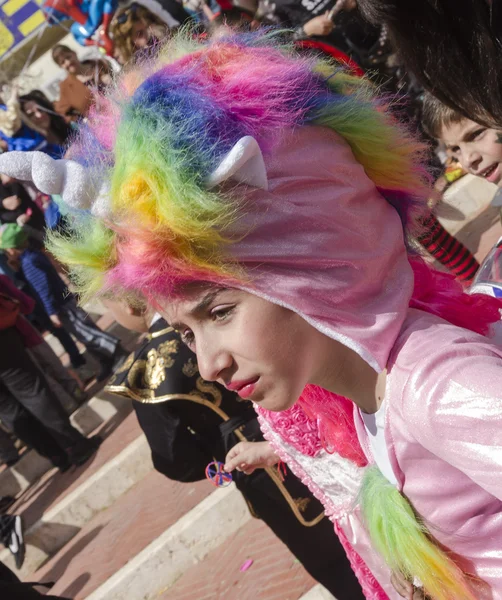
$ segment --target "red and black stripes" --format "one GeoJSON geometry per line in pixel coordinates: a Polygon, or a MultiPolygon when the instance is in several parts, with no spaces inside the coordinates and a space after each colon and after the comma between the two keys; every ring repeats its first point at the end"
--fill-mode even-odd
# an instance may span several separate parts
{"type": "Polygon", "coordinates": [[[418,239],[419,243],[437,260],[451,272],[460,281],[465,284],[471,283],[479,267],[479,263],[471,252],[445,229],[431,212],[422,222],[424,232],[418,239]]]}

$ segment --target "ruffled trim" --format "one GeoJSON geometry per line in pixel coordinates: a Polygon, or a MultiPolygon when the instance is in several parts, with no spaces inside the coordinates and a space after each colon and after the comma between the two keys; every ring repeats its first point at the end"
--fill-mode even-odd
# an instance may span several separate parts
{"type": "MultiPolygon", "coordinates": [[[[257,406],[258,420],[264,437],[271,445],[274,451],[288,466],[293,473],[312,493],[325,507],[325,513],[334,524],[334,531],[338,536],[360,585],[367,600],[390,600],[364,561],[354,549],[350,543],[337,519],[344,516],[331,500],[312,479],[303,468],[285,448],[283,444],[287,444],[273,428],[267,418],[267,413],[257,406]]],[[[316,456],[309,453],[308,456],[316,456]]]]}

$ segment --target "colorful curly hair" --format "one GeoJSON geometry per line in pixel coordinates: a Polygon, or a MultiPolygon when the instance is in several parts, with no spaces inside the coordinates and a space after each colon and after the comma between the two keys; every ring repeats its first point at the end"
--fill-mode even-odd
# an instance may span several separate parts
{"type": "Polygon", "coordinates": [[[425,192],[426,179],[418,161],[423,148],[397,124],[365,80],[348,75],[339,65],[317,58],[294,56],[291,47],[279,44],[277,34],[262,32],[203,42],[179,36],[169,42],[154,63],[143,63],[127,73],[107,97],[98,97],[95,109],[69,151],[69,157],[89,167],[93,177],[109,182],[110,209],[106,222],[83,212],[72,215],[75,234],[71,239],[53,234],[49,247],[69,268],[84,300],[101,293],[138,292],[153,298],[172,293],[178,282],[192,278],[212,281],[243,276],[224,248],[233,241],[227,231],[244,209],[237,191],[209,191],[204,182],[222,158],[242,136],[254,136],[265,155],[272,152],[282,130],[310,124],[329,126],[345,139],[370,178],[389,201],[397,208],[406,227],[412,229],[425,192]]]}

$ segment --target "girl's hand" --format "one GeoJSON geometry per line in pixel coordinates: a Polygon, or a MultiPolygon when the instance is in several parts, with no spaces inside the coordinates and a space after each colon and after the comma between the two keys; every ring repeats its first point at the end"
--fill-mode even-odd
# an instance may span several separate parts
{"type": "Polygon", "coordinates": [[[393,572],[391,578],[391,582],[393,586],[400,596],[408,600],[426,600],[426,596],[421,588],[416,587],[410,582],[400,573],[393,572]]]}
{"type": "Polygon", "coordinates": [[[236,469],[243,472],[248,475],[254,472],[258,468],[264,468],[272,466],[279,462],[279,458],[272,449],[269,443],[265,441],[261,442],[251,442],[245,441],[239,443],[228,452],[224,468],[225,472],[230,472],[236,469]]]}

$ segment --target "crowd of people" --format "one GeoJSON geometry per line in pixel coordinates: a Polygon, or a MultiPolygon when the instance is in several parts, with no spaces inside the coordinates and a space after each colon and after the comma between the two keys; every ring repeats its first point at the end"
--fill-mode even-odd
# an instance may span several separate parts
{"type": "MultiPolygon", "coordinates": [[[[20,459],[19,442],[47,458],[61,471],[86,463],[100,447],[100,436],[86,438],[70,424],[68,413],[87,398],[85,385],[93,378],[106,383],[109,392],[130,398],[151,449],[154,467],[168,478],[183,482],[204,479],[207,464],[217,459],[233,477],[254,515],[264,520],[316,580],[340,600],[502,600],[501,486],[502,350],[494,336],[501,321],[502,300],[468,291],[480,266],[473,253],[442,226],[434,211],[449,183],[439,149],[460,174],[470,173],[502,188],[501,30],[499,1],[312,0],[247,0],[241,3],[161,0],[118,7],[109,26],[114,55],[82,60],[68,45],[56,44],[51,57],[67,73],[54,104],[38,89],[22,95],[14,82],[0,109],[0,459],[10,467],[20,459]],[[144,334],[130,359],[118,339],[98,327],[85,311],[86,301],[99,298],[125,328],[144,334]],[[69,367],[65,368],[43,337],[50,332],[67,352],[69,367]],[[101,365],[94,373],[81,347],[101,365]]],[[[0,537],[22,565],[24,553],[21,518],[6,513],[12,499],[4,498],[0,510],[0,537]]],[[[11,598],[32,598],[34,593],[1,566],[0,587],[11,598]]]]}

